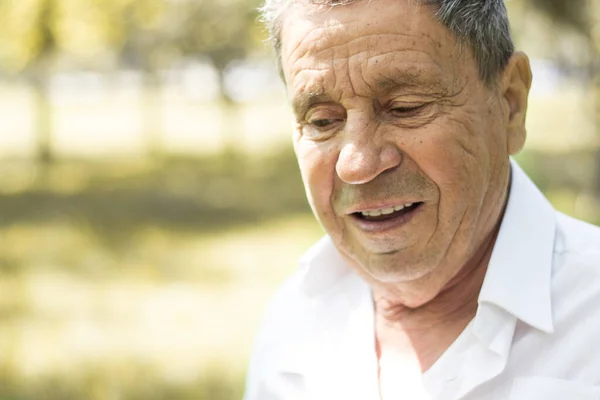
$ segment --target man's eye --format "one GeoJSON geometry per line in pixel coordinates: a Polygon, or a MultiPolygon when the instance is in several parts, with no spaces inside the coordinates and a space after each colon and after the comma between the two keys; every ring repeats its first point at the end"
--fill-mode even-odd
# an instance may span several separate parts
{"type": "Polygon", "coordinates": [[[320,119],[313,119],[312,121],[308,121],[308,123],[318,129],[325,129],[329,128],[333,125],[340,123],[342,120],[338,118],[324,118],[320,119]]]}
{"type": "Polygon", "coordinates": [[[404,116],[409,116],[417,114],[420,111],[427,105],[423,104],[420,104],[422,105],[413,106],[409,106],[395,107],[391,108],[391,112],[397,115],[404,116]]]}
{"type": "Polygon", "coordinates": [[[337,131],[337,129],[344,120],[337,118],[323,118],[319,119],[315,119],[306,121],[302,128],[302,135],[306,138],[315,141],[324,141],[329,139],[335,135],[337,131]]]}
{"type": "Polygon", "coordinates": [[[327,127],[340,121],[341,120],[333,119],[319,119],[308,122],[312,125],[318,128],[327,128],[327,127]]]}

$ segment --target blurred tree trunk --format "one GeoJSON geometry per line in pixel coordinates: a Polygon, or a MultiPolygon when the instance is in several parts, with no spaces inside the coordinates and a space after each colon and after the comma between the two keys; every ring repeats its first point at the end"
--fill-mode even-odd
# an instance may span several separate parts
{"type": "Polygon", "coordinates": [[[225,65],[217,65],[219,92],[219,105],[223,108],[222,116],[221,133],[223,141],[223,145],[221,154],[226,166],[226,170],[229,175],[239,177],[244,175],[246,171],[246,155],[242,147],[243,131],[243,126],[240,120],[240,111],[238,103],[230,96],[226,88],[225,82],[226,80],[225,65]]]}
{"type": "Polygon", "coordinates": [[[600,203],[600,3],[596,0],[588,0],[588,8],[590,16],[589,40],[591,72],[594,107],[593,113],[594,125],[598,146],[596,150],[596,163],[595,188],[596,200],[600,203]]]}
{"type": "Polygon", "coordinates": [[[600,201],[600,52],[597,47],[600,43],[598,45],[592,41],[591,46],[593,49],[592,51],[590,72],[591,72],[592,92],[593,110],[593,120],[595,132],[595,135],[599,144],[596,150],[596,169],[594,186],[595,190],[596,199],[600,201]]]}
{"type": "Polygon", "coordinates": [[[36,138],[36,154],[38,162],[42,164],[48,164],[53,160],[52,153],[52,111],[49,93],[49,87],[48,83],[50,72],[50,59],[56,48],[56,40],[53,29],[53,23],[57,6],[55,0],[45,0],[40,3],[39,20],[38,18],[40,40],[39,45],[39,52],[33,70],[33,87],[35,99],[36,111],[36,127],[37,131],[36,138]]]}
{"type": "Polygon", "coordinates": [[[43,165],[49,164],[53,161],[52,144],[52,110],[48,88],[47,77],[40,76],[33,79],[33,87],[36,118],[35,128],[36,130],[36,158],[39,163],[43,165]]]}
{"type": "Polygon", "coordinates": [[[597,0],[588,0],[587,7],[589,23],[588,24],[587,34],[589,53],[589,74],[591,85],[591,94],[593,104],[592,115],[592,121],[594,125],[595,135],[598,145],[596,149],[595,166],[596,164],[594,187],[596,200],[600,202],[600,6],[597,0]]]}
{"type": "Polygon", "coordinates": [[[163,115],[164,114],[161,82],[157,72],[151,69],[145,69],[144,74],[142,93],[142,107],[141,114],[142,122],[141,127],[145,140],[147,153],[151,158],[158,159],[162,158],[164,154],[164,145],[163,141],[164,125],[163,115]]]}
{"type": "Polygon", "coordinates": [[[219,91],[219,99],[220,106],[224,108],[223,116],[224,118],[222,125],[223,145],[224,153],[236,153],[239,149],[239,141],[240,137],[238,115],[235,101],[231,98],[226,89],[225,80],[226,82],[226,75],[223,67],[217,67],[219,91]]]}

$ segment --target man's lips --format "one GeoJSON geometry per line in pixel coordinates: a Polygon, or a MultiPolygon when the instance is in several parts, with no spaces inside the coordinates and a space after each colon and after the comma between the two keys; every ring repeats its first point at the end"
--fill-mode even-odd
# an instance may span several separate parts
{"type": "Polygon", "coordinates": [[[378,208],[372,208],[367,210],[354,212],[350,214],[353,217],[362,221],[377,222],[384,222],[400,218],[409,214],[421,206],[424,202],[415,202],[411,203],[404,203],[394,206],[378,208]]]}
{"type": "Polygon", "coordinates": [[[406,208],[409,208],[419,203],[423,203],[423,201],[415,200],[410,201],[408,200],[399,200],[391,202],[365,203],[351,207],[346,208],[345,214],[348,215],[359,214],[365,216],[372,216],[374,217],[382,215],[388,215],[398,211],[401,211],[406,208]]]}

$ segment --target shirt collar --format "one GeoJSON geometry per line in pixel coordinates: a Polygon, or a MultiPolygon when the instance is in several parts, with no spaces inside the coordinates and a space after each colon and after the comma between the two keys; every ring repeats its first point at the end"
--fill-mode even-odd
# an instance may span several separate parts
{"type": "Polygon", "coordinates": [[[549,334],[553,330],[551,299],[551,267],[553,255],[556,218],[554,209],[535,185],[515,162],[511,160],[511,185],[506,209],[488,267],[479,298],[479,306],[493,305],[506,311],[522,321],[549,334]]]}
{"type": "MultiPolygon", "coordinates": [[[[507,205],[479,298],[480,308],[476,325],[493,327],[485,308],[491,305],[501,308],[526,323],[545,332],[552,332],[553,328],[551,304],[551,267],[553,252],[555,229],[555,213],[552,206],[516,163],[511,160],[511,185],[507,205]]],[[[301,288],[308,296],[317,295],[331,289],[351,271],[329,237],[325,236],[318,242],[301,258],[300,263],[305,270],[301,288]]]]}
{"type": "Polygon", "coordinates": [[[347,275],[352,272],[345,261],[342,257],[333,243],[330,237],[327,235],[322,238],[302,256],[299,262],[301,268],[305,268],[305,271],[301,285],[301,289],[306,295],[311,296],[319,295],[331,289],[347,275]]]}

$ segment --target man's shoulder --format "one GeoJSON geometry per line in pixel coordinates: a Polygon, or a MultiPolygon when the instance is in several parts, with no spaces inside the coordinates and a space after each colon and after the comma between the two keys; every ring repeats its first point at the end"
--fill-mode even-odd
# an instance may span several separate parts
{"type": "Polygon", "coordinates": [[[366,284],[350,271],[329,239],[325,237],[307,251],[301,259],[299,268],[284,281],[275,293],[265,311],[254,349],[253,362],[260,360],[261,369],[274,367],[280,369],[302,364],[297,360],[304,359],[310,354],[314,354],[314,341],[319,332],[339,329],[341,320],[370,292],[366,288],[366,284]],[[287,364],[282,368],[281,363],[287,364]]]}
{"type": "Polygon", "coordinates": [[[270,300],[264,312],[254,351],[254,356],[261,358],[271,355],[280,355],[285,353],[291,346],[295,346],[305,338],[313,325],[315,313],[315,302],[303,292],[303,285],[307,271],[305,267],[300,267],[287,278],[278,288],[270,300]]]}
{"type": "Polygon", "coordinates": [[[264,397],[265,387],[273,373],[280,371],[289,371],[293,372],[302,368],[303,363],[300,354],[299,349],[309,327],[310,303],[302,293],[302,285],[307,268],[301,267],[285,280],[280,286],[271,299],[265,311],[254,347],[247,375],[245,395],[244,399],[260,399],[264,397]]]}
{"type": "Polygon", "coordinates": [[[557,217],[557,227],[555,241],[553,269],[553,294],[558,297],[554,303],[558,310],[563,309],[572,311],[572,305],[579,304],[578,309],[584,308],[591,312],[600,309],[600,228],[558,212],[557,217]]]}
{"type": "Polygon", "coordinates": [[[300,267],[289,276],[285,280],[278,288],[272,297],[265,312],[263,319],[263,329],[278,327],[278,330],[295,330],[295,325],[305,325],[304,320],[307,318],[311,303],[310,299],[305,295],[302,289],[305,276],[307,271],[305,267],[300,267]]]}
{"type": "MultiPolygon", "coordinates": [[[[588,223],[574,218],[557,211],[557,226],[554,252],[558,255],[563,255],[582,260],[589,260],[591,263],[600,261],[600,227],[588,223]]],[[[600,270],[600,263],[596,265],[600,270]]]]}

